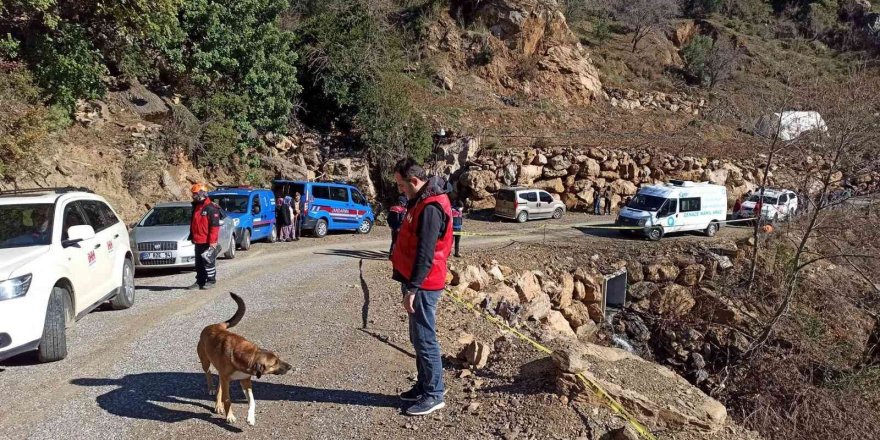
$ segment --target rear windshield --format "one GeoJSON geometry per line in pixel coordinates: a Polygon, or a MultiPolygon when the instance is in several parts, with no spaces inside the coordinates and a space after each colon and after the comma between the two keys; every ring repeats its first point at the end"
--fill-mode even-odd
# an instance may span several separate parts
{"type": "MultiPolygon", "coordinates": [[[[765,195],[763,199],[763,203],[773,205],[777,204],[777,197],[773,197],[765,195]]],[[[757,194],[754,194],[747,199],[747,201],[752,202],[757,202],[761,196],[757,194]]]]}
{"type": "Polygon", "coordinates": [[[513,202],[514,202],[515,198],[515,192],[510,190],[502,190],[497,192],[496,199],[500,201],[513,202]]]}
{"type": "Polygon", "coordinates": [[[140,226],[144,227],[163,226],[186,226],[190,224],[192,213],[192,207],[180,206],[182,207],[159,207],[155,208],[141,221],[140,226]]]}
{"type": "Polygon", "coordinates": [[[0,249],[7,248],[47,245],[51,242],[53,219],[53,204],[26,204],[24,205],[0,205],[0,249]]]}
{"type": "Polygon", "coordinates": [[[283,198],[287,196],[294,197],[297,192],[302,196],[304,193],[304,183],[282,182],[277,182],[273,184],[273,192],[276,198],[283,198]]]}
{"type": "Polygon", "coordinates": [[[659,210],[667,199],[660,197],[642,194],[637,194],[630,202],[627,207],[638,210],[644,211],[655,212],[659,210]]]}

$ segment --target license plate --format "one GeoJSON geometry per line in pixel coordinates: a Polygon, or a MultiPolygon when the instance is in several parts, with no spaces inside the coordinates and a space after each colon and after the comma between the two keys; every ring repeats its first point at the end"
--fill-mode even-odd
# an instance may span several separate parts
{"type": "Polygon", "coordinates": [[[141,260],[162,259],[172,258],[172,252],[141,252],[140,257],[141,260]]]}

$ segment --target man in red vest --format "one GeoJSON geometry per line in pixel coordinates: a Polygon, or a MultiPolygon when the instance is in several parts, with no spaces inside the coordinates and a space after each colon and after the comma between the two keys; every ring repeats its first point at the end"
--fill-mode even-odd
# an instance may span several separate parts
{"type": "Polygon", "coordinates": [[[395,164],[394,175],[399,191],[408,198],[407,212],[402,224],[392,254],[393,278],[402,284],[403,306],[409,315],[409,328],[410,338],[416,353],[418,380],[412,389],[399,395],[402,400],[417,402],[405,411],[410,415],[426,415],[445,407],[444,396],[445,392],[440,348],[436,333],[436,309],[446,283],[447,263],[452,248],[453,232],[451,205],[448,194],[452,190],[449,182],[439,177],[428,178],[424,169],[411,159],[404,159],[395,164]]]}
{"type": "Polygon", "coordinates": [[[216,261],[221,215],[220,208],[210,200],[207,194],[207,188],[204,184],[198,183],[193,185],[191,189],[193,210],[192,215],[189,238],[195,246],[196,283],[190,286],[189,291],[198,289],[205,290],[210,289],[216,285],[216,261]]]}

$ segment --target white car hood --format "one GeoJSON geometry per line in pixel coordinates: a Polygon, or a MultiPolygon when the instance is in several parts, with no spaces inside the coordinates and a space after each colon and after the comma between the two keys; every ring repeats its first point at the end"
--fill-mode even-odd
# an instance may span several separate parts
{"type": "Polygon", "coordinates": [[[635,219],[651,218],[652,214],[651,212],[633,209],[628,207],[624,207],[619,214],[624,217],[635,219]]]}
{"type": "Polygon", "coordinates": [[[0,282],[8,279],[16,270],[38,258],[49,251],[50,247],[49,245],[38,246],[18,247],[0,249],[0,282]]]}

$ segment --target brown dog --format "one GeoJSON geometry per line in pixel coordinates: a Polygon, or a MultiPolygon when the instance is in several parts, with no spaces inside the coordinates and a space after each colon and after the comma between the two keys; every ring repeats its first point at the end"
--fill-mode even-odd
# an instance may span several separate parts
{"type": "Polygon", "coordinates": [[[231,399],[229,391],[231,380],[239,380],[249,404],[247,419],[249,425],[255,425],[255,403],[252,390],[251,376],[255,375],[258,379],[265,374],[285,374],[291,369],[290,365],[282,361],[271,351],[261,349],[241,336],[227,330],[240,322],[246,310],[243,300],[237,294],[229,293],[238,306],[234,316],[225,322],[206,326],[201,333],[197,350],[208,385],[210,395],[216,394],[215,412],[226,417],[227,423],[235,423],[236,419],[231,410],[231,399]],[[212,364],[218,372],[220,388],[217,393],[210,370],[212,364]]]}

